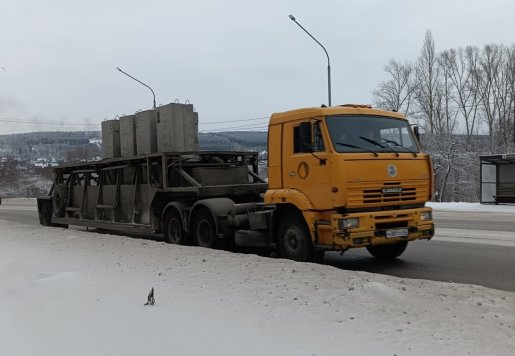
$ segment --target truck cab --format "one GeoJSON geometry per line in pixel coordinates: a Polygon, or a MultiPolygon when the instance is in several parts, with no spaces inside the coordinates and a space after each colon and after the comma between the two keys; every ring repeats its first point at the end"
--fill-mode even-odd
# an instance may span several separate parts
{"type": "Polygon", "coordinates": [[[344,251],[350,248],[365,247],[377,258],[390,258],[400,256],[410,241],[418,239],[430,239],[434,233],[431,209],[424,204],[432,198],[433,175],[430,157],[421,151],[417,138],[405,117],[399,113],[373,109],[362,105],[343,105],[341,106],[300,109],[272,115],[269,128],[268,153],[269,188],[265,195],[265,203],[277,206],[276,223],[279,228],[279,248],[286,257],[301,260],[311,259],[317,251],[332,250],[344,251]]]}

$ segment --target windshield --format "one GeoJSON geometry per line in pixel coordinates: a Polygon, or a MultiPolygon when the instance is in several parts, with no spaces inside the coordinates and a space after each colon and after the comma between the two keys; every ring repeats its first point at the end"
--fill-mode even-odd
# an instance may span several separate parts
{"type": "Polygon", "coordinates": [[[399,119],[380,116],[348,115],[341,115],[339,116],[330,116],[326,117],[327,126],[334,147],[337,152],[372,152],[376,153],[383,152],[406,153],[404,152],[418,153],[419,149],[417,145],[411,129],[407,121],[399,119]]]}

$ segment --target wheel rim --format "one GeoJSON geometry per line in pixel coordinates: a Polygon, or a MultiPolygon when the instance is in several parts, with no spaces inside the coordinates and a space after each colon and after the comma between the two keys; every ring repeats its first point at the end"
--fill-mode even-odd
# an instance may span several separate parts
{"type": "Polygon", "coordinates": [[[197,238],[199,246],[206,247],[211,247],[213,244],[213,239],[214,239],[212,226],[211,224],[207,219],[203,218],[198,222],[197,229],[197,238]]]}
{"type": "Polygon", "coordinates": [[[304,242],[305,240],[303,232],[296,226],[292,226],[287,229],[285,235],[284,242],[284,246],[285,250],[289,256],[296,256],[303,251],[304,247],[304,242]]]}
{"type": "Polygon", "coordinates": [[[168,238],[170,242],[177,244],[181,242],[182,238],[182,230],[180,221],[176,218],[172,218],[169,220],[167,232],[168,232],[168,238]]]}

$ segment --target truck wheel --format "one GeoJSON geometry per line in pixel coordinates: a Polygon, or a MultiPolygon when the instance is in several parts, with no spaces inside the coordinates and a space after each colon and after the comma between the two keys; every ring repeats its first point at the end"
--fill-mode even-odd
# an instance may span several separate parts
{"type": "Polygon", "coordinates": [[[186,244],[186,238],[183,226],[183,222],[179,213],[174,209],[172,209],[166,213],[164,221],[164,237],[169,243],[182,245],[186,244]]]}
{"type": "Polygon", "coordinates": [[[398,257],[404,252],[406,248],[408,243],[407,241],[403,241],[395,244],[391,244],[375,246],[367,246],[367,250],[376,258],[385,260],[389,259],[393,259],[398,257]]]}
{"type": "Polygon", "coordinates": [[[216,248],[218,245],[218,238],[216,232],[216,227],[215,222],[209,210],[204,208],[199,210],[195,215],[193,219],[193,236],[195,241],[197,245],[201,247],[212,248],[216,248]]]}
{"type": "Polygon", "coordinates": [[[52,195],[53,207],[53,209],[55,216],[60,217],[64,217],[65,215],[66,204],[67,196],[67,186],[64,184],[59,184],[54,187],[53,197],[52,195]]]}
{"type": "Polygon", "coordinates": [[[313,246],[307,225],[304,220],[299,214],[294,213],[290,213],[284,216],[279,226],[279,249],[281,257],[297,261],[305,262],[306,261],[311,261],[313,257],[313,246]]]}
{"type": "Polygon", "coordinates": [[[52,216],[53,211],[51,203],[48,201],[49,202],[44,202],[41,207],[41,224],[44,226],[52,226],[51,218],[52,216]]]}

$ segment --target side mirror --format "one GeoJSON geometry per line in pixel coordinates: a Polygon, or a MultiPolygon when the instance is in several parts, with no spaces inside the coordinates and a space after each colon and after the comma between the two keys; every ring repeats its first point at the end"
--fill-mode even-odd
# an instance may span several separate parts
{"type": "Polygon", "coordinates": [[[416,125],[413,126],[413,131],[416,138],[419,143],[420,143],[420,136],[419,127],[416,125]]]}
{"type": "Polygon", "coordinates": [[[312,137],[312,127],[311,123],[307,122],[304,122],[300,124],[299,132],[300,144],[301,151],[309,153],[309,152],[313,152],[312,137]]]}

